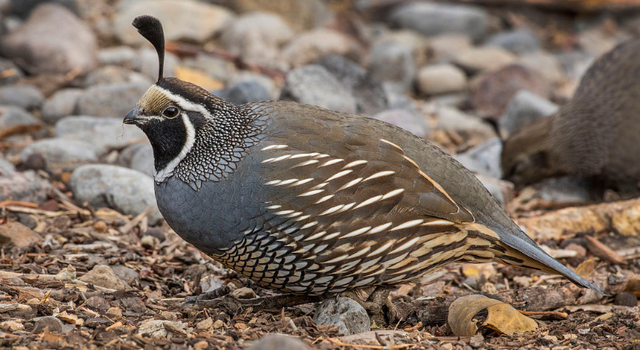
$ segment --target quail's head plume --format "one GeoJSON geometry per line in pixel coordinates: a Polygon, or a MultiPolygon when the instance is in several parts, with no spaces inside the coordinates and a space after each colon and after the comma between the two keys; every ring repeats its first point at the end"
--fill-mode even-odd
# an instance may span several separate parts
{"type": "MultiPolygon", "coordinates": [[[[508,217],[478,180],[465,168],[434,145],[392,125],[362,116],[341,113],[292,102],[261,102],[234,106],[195,85],[173,78],[163,78],[161,68],[158,82],[151,87],[123,122],[139,126],[147,135],[154,150],[156,196],[160,210],[169,224],[181,237],[226,266],[241,273],[262,286],[287,292],[315,295],[341,292],[355,288],[396,284],[414,279],[447,263],[456,261],[479,262],[493,261],[559,273],[581,286],[600,290],[549,256],[508,217]]],[[[162,68],[163,42],[160,21],[148,16],[136,18],[133,25],[157,48],[162,68]]]]}

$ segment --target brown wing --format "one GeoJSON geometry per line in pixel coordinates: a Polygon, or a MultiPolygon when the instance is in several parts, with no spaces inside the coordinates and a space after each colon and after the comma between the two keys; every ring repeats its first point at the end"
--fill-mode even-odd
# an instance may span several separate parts
{"type": "Polygon", "coordinates": [[[470,211],[457,203],[410,158],[400,146],[384,138],[375,125],[359,118],[337,118],[328,122],[326,117],[295,126],[296,137],[279,133],[286,128],[274,126],[267,139],[256,152],[263,152],[261,164],[256,170],[266,175],[263,185],[268,194],[267,212],[264,216],[266,222],[255,230],[268,233],[251,242],[261,251],[272,249],[273,253],[255,254],[268,267],[264,269],[241,267],[242,272],[264,285],[292,291],[317,294],[382,283],[393,283],[411,279],[445,263],[458,260],[486,260],[494,257],[494,252],[489,249],[498,236],[481,225],[473,225],[474,218],[470,211]],[[293,257],[288,262],[271,258],[280,254],[293,257]]]}

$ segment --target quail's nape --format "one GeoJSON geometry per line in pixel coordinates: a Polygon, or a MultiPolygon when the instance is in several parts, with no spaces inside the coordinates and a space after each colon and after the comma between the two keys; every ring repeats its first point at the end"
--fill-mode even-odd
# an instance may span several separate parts
{"type": "MultiPolygon", "coordinates": [[[[192,84],[173,78],[164,78],[161,71],[158,82],[150,88],[123,122],[139,126],[146,134],[154,148],[155,188],[158,205],[167,222],[181,237],[229,268],[237,271],[265,287],[288,292],[316,295],[341,292],[355,288],[396,284],[416,278],[445,264],[456,261],[477,262],[495,261],[562,274],[578,285],[602,291],[549,256],[510,219],[476,178],[461,165],[434,145],[392,125],[362,116],[339,113],[311,106],[288,102],[263,102],[234,106],[192,84]]],[[[149,15],[135,18],[134,25],[157,49],[162,66],[164,41],[160,22],[149,15]]]]}

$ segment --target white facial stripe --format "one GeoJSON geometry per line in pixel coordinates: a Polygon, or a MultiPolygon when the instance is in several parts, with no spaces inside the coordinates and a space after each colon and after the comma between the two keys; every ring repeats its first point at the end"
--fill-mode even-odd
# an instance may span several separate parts
{"type": "MultiPolygon", "coordinates": [[[[186,142],[178,156],[169,162],[165,168],[155,172],[154,177],[156,182],[158,183],[162,182],[172,175],[177,166],[187,155],[189,153],[195,142],[195,128],[188,117],[187,113],[183,112],[180,115],[182,119],[187,133],[186,142]]],[[[201,105],[195,104],[188,101],[182,97],[171,92],[154,84],[153,88],[157,89],[173,101],[184,111],[195,111],[201,113],[207,118],[211,118],[209,111],[201,105]]]]}

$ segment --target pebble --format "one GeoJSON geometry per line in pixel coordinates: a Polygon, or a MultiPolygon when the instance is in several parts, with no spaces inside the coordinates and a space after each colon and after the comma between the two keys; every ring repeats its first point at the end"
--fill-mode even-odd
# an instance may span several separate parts
{"type": "Polygon", "coordinates": [[[16,171],[16,169],[14,165],[10,162],[4,159],[0,158],[0,176],[3,175],[5,175],[16,171]]]}
{"type": "Polygon", "coordinates": [[[453,62],[471,74],[475,74],[482,71],[494,70],[505,66],[515,61],[517,56],[504,49],[496,47],[484,46],[486,47],[478,47],[463,51],[454,55],[453,62]]]}
{"type": "Polygon", "coordinates": [[[52,187],[50,183],[36,175],[34,171],[27,171],[23,172],[12,172],[0,176],[0,202],[6,200],[21,201],[35,203],[42,203],[48,198],[48,192],[52,190],[52,187]]]}
{"type": "Polygon", "coordinates": [[[16,106],[25,109],[32,109],[39,108],[42,104],[44,100],[44,96],[42,94],[35,86],[27,85],[19,85],[17,86],[8,86],[0,87],[0,105],[7,105],[16,106]]]}
{"type": "Polygon", "coordinates": [[[128,46],[116,46],[102,49],[98,52],[98,60],[101,65],[104,66],[108,65],[131,66],[134,59],[136,55],[136,51],[128,46]]]}
{"type": "Polygon", "coordinates": [[[50,73],[55,74],[65,74],[75,69],[86,72],[96,67],[97,63],[97,41],[92,31],[75,14],[64,7],[54,4],[44,4],[34,9],[27,20],[15,30],[0,40],[0,53],[5,57],[13,60],[23,69],[32,74],[50,73]]]}
{"type": "Polygon", "coordinates": [[[105,85],[123,83],[140,83],[150,87],[154,82],[149,77],[141,73],[135,72],[123,67],[112,65],[107,65],[94,70],[87,75],[83,83],[83,87],[87,88],[96,85],[105,85]]]}
{"type": "Polygon", "coordinates": [[[349,335],[370,331],[370,319],[366,311],[362,306],[352,299],[344,297],[333,297],[326,300],[321,304],[317,308],[313,319],[316,324],[323,325],[332,324],[338,326],[340,335],[349,335]]]}
{"type": "Polygon", "coordinates": [[[157,207],[154,191],[154,185],[152,177],[131,169],[109,165],[96,165],[84,165],[75,169],[71,176],[70,187],[76,199],[80,202],[89,202],[94,208],[107,207],[114,209],[126,215],[131,215],[135,216],[141,213],[149,206],[155,206],[149,217],[149,224],[156,224],[162,217],[157,207]]]}
{"type": "Polygon", "coordinates": [[[392,23],[402,28],[406,28],[414,30],[426,36],[433,36],[441,34],[454,33],[458,33],[468,35],[474,40],[478,40],[485,36],[489,23],[489,16],[486,11],[479,7],[466,5],[453,5],[440,3],[418,2],[411,2],[400,6],[392,12],[389,18],[392,23]]]}
{"type": "Polygon", "coordinates": [[[417,82],[418,90],[422,93],[428,95],[448,93],[465,91],[467,88],[467,79],[464,71],[450,64],[437,64],[435,65],[427,66],[420,69],[417,76],[417,82]]]}
{"type": "Polygon", "coordinates": [[[84,141],[92,144],[97,154],[102,155],[111,149],[119,149],[141,139],[146,139],[145,134],[137,128],[129,126],[125,128],[122,123],[123,117],[105,118],[107,117],[100,118],[88,116],[72,116],[61,119],[57,122],[55,128],[55,136],[61,138],[84,141]]]}
{"type": "Polygon", "coordinates": [[[552,102],[527,90],[519,90],[509,103],[505,111],[499,120],[500,129],[508,135],[512,134],[524,126],[542,117],[549,116],[557,112],[559,106],[552,102]]]}
{"type": "Polygon", "coordinates": [[[408,131],[417,136],[423,138],[429,134],[430,129],[426,117],[416,113],[413,113],[404,109],[394,109],[388,110],[373,115],[372,118],[392,124],[408,131]]]}
{"type": "Polygon", "coordinates": [[[504,208],[506,204],[514,198],[514,186],[512,182],[504,181],[494,177],[476,174],[476,176],[484,186],[494,198],[499,205],[504,208]]]}
{"type": "Polygon", "coordinates": [[[289,42],[282,50],[282,56],[284,61],[288,63],[293,67],[298,67],[316,62],[322,57],[330,55],[337,55],[349,57],[359,57],[362,49],[354,40],[339,32],[325,28],[319,28],[314,30],[300,34],[289,42]]]}
{"type": "Polygon", "coordinates": [[[592,201],[591,190],[590,191],[591,186],[588,180],[565,176],[563,177],[556,177],[544,179],[536,184],[534,188],[538,189],[535,196],[545,201],[557,203],[576,203],[592,201]]]}
{"type": "Polygon", "coordinates": [[[175,41],[184,40],[192,42],[202,43],[217,34],[230,25],[234,17],[233,13],[224,7],[191,0],[175,0],[155,1],[133,0],[122,3],[114,18],[113,24],[116,37],[122,42],[132,45],[146,44],[146,41],[131,24],[134,18],[142,14],[150,15],[165,20],[162,22],[166,41],[175,41]]]}
{"type": "Polygon", "coordinates": [[[464,153],[458,155],[457,159],[464,158],[470,159],[482,169],[481,174],[488,175],[498,179],[502,177],[501,162],[502,142],[499,138],[495,137],[479,145],[472,148],[464,153]]]}
{"type": "Polygon", "coordinates": [[[520,56],[516,62],[516,63],[535,71],[549,83],[558,84],[566,77],[562,67],[556,58],[551,54],[540,51],[537,52],[527,53],[520,56]]]}
{"type": "Polygon", "coordinates": [[[126,284],[131,284],[136,280],[139,278],[139,273],[136,271],[124,265],[114,265],[110,266],[114,273],[126,284]]]}
{"type": "Polygon", "coordinates": [[[126,297],[120,299],[120,302],[127,313],[138,314],[142,314],[146,311],[146,307],[144,303],[140,297],[126,297]]]}
{"type": "Polygon", "coordinates": [[[39,154],[43,156],[46,163],[47,169],[61,169],[69,171],[82,164],[90,163],[98,161],[98,157],[91,143],[77,140],[72,140],[60,138],[52,138],[37,141],[24,148],[20,155],[22,162],[26,163],[29,157],[34,154],[39,154]]]}
{"type": "Polygon", "coordinates": [[[517,92],[523,89],[544,97],[548,96],[549,85],[535,72],[520,65],[512,64],[492,72],[486,74],[474,85],[471,98],[471,104],[475,109],[477,115],[497,119],[504,113],[511,99],[515,96],[517,92]]]}
{"type": "Polygon", "coordinates": [[[54,123],[63,118],[74,114],[79,97],[85,92],[80,89],[70,88],[59,90],[46,100],[43,105],[41,119],[48,123],[54,123]]]}
{"type": "Polygon", "coordinates": [[[417,69],[415,59],[411,47],[405,44],[392,41],[381,41],[375,43],[370,51],[369,58],[369,70],[370,74],[373,78],[383,82],[391,89],[400,93],[410,92],[413,88],[414,81],[417,69]]]}
{"type": "Polygon", "coordinates": [[[290,336],[278,334],[268,334],[262,338],[246,349],[249,350],[309,350],[310,348],[303,342],[299,339],[290,336]]]}
{"type": "Polygon", "coordinates": [[[3,74],[0,77],[0,86],[5,85],[13,84],[23,78],[24,76],[23,72],[17,67],[17,65],[10,60],[6,59],[0,57],[0,70],[3,74]]]}
{"type": "Polygon", "coordinates": [[[476,137],[483,141],[485,141],[496,136],[492,127],[479,118],[465,113],[453,107],[443,106],[433,106],[431,113],[432,113],[438,116],[437,128],[441,130],[450,130],[458,132],[470,138],[476,137]]]}
{"type": "Polygon", "coordinates": [[[79,278],[79,280],[88,283],[98,286],[102,287],[116,290],[121,291],[126,289],[126,285],[114,272],[109,266],[101,265],[96,265],[88,272],[84,275],[79,278]]]}
{"type": "Polygon", "coordinates": [[[509,51],[515,54],[521,54],[529,52],[534,52],[540,50],[541,46],[540,41],[532,30],[528,28],[520,28],[510,31],[497,33],[486,40],[486,45],[500,47],[509,51]]]}
{"type": "MultiPolygon", "coordinates": [[[[212,78],[224,82],[230,82],[231,79],[240,75],[244,76],[245,74],[237,72],[236,66],[231,62],[218,57],[214,57],[204,54],[199,54],[194,57],[184,59],[181,63],[183,66],[195,69],[203,72],[212,78]]],[[[157,69],[157,62],[155,66],[157,69]]]]}
{"type": "Polygon", "coordinates": [[[78,97],[76,113],[80,115],[107,117],[119,117],[121,121],[126,115],[137,103],[150,86],[147,82],[138,83],[120,83],[94,86],[86,90],[83,94],[78,97]]]}
{"type": "Polygon", "coordinates": [[[22,108],[14,106],[0,106],[0,135],[14,128],[23,127],[27,128],[40,126],[42,123],[38,120],[31,114],[22,108]]]}
{"type": "Polygon", "coordinates": [[[46,2],[54,3],[65,7],[76,14],[79,14],[79,10],[77,0],[14,0],[10,0],[10,5],[11,13],[16,15],[21,18],[27,18],[31,11],[39,5],[46,2]]]}
{"type": "Polygon", "coordinates": [[[306,104],[313,105],[337,111],[352,113],[356,113],[356,103],[355,99],[346,88],[323,67],[318,65],[310,65],[291,70],[287,73],[284,86],[281,93],[280,99],[285,100],[290,100],[306,104]]]}
{"type": "Polygon", "coordinates": [[[256,298],[256,294],[253,290],[253,289],[245,287],[241,287],[241,288],[236,289],[231,293],[232,297],[236,298],[237,299],[251,299],[256,298]]]}
{"type": "Polygon", "coordinates": [[[117,163],[122,166],[137,170],[150,176],[154,176],[154,165],[153,150],[149,142],[138,142],[126,147],[120,154],[117,163]]]}
{"type": "Polygon", "coordinates": [[[315,28],[329,22],[333,17],[331,12],[329,12],[322,0],[280,0],[276,1],[266,0],[236,0],[227,2],[232,9],[239,13],[260,12],[268,12],[277,14],[285,20],[290,25],[292,29],[298,32],[315,28]]]}
{"type": "Polygon", "coordinates": [[[236,105],[240,105],[251,102],[270,100],[271,96],[268,90],[261,84],[255,81],[242,81],[228,88],[214,92],[214,94],[236,105]]]}
{"type": "Polygon", "coordinates": [[[593,63],[598,56],[588,53],[576,51],[571,51],[573,52],[561,53],[554,55],[556,59],[564,70],[569,78],[573,78],[578,79],[582,77],[586,71],[593,63]]]}
{"type": "Polygon", "coordinates": [[[442,61],[447,62],[452,60],[458,54],[472,48],[472,40],[470,36],[462,34],[443,34],[430,38],[429,43],[429,49],[433,54],[433,61],[442,61]]]}
{"type": "Polygon", "coordinates": [[[287,69],[286,65],[283,65],[280,48],[294,37],[294,33],[287,23],[279,16],[273,13],[261,12],[250,12],[239,17],[225,30],[221,38],[223,44],[230,53],[237,55],[250,62],[273,68],[287,69]]]}
{"type": "Polygon", "coordinates": [[[0,329],[1,329],[5,331],[12,332],[23,331],[25,327],[22,323],[15,320],[6,320],[8,321],[4,321],[0,322],[0,329]]]}
{"type": "Polygon", "coordinates": [[[56,317],[52,316],[46,316],[42,317],[34,318],[35,324],[34,328],[32,332],[34,334],[38,334],[43,333],[47,327],[51,333],[61,333],[63,329],[63,324],[61,320],[56,317]]]}
{"type": "Polygon", "coordinates": [[[147,335],[151,337],[166,337],[168,333],[167,329],[178,329],[182,330],[186,332],[188,324],[179,321],[155,320],[151,319],[150,320],[142,321],[138,326],[138,335],[147,335]]]}
{"type": "Polygon", "coordinates": [[[92,328],[93,328],[107,327],[114,323],[112,321],[105,317],[93,317],[95,318],[90,318],[86,320],[84,325],[87,327],[92,328]]]}

